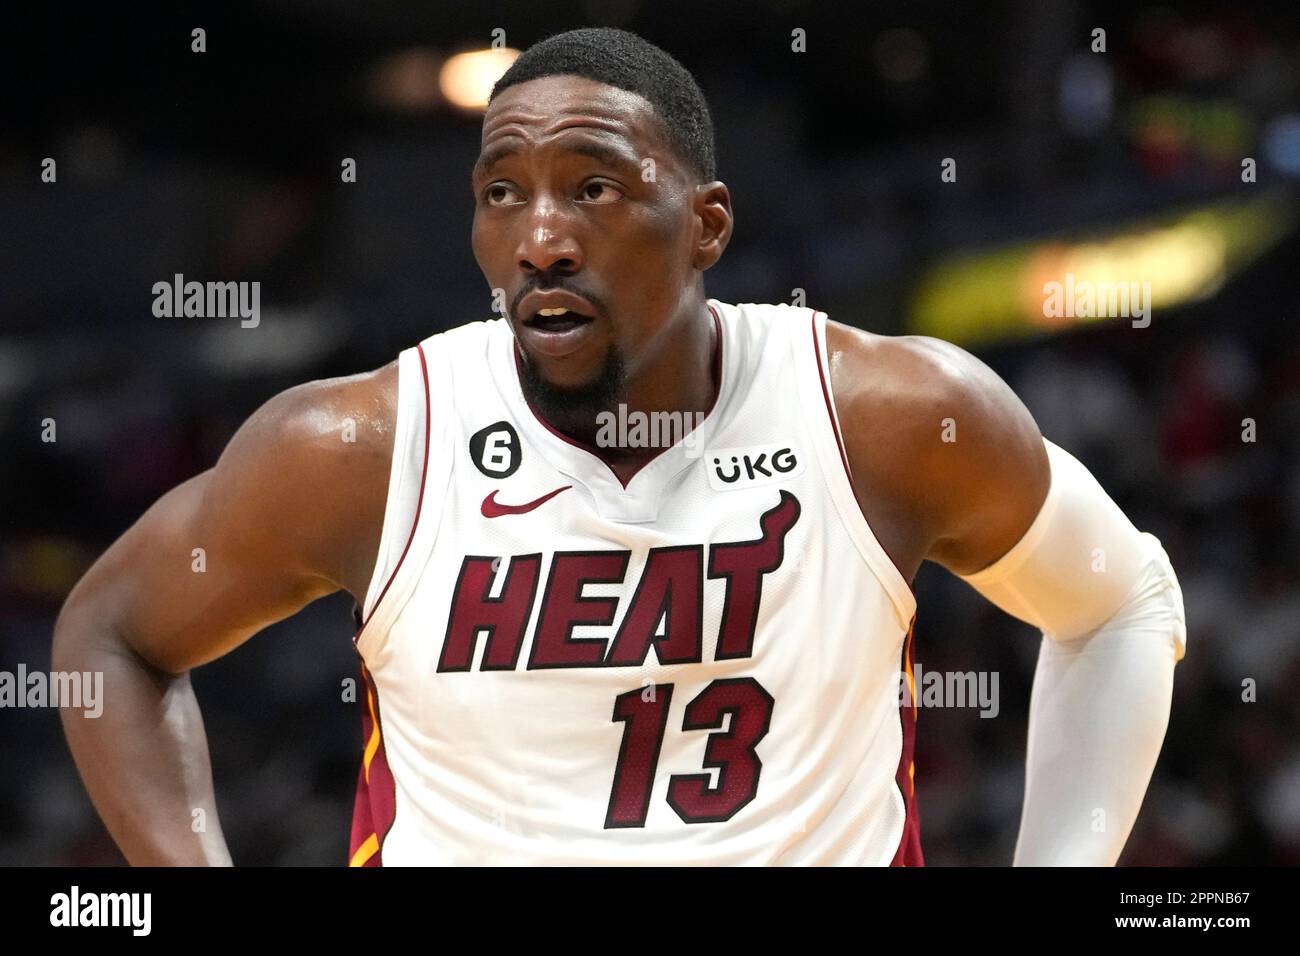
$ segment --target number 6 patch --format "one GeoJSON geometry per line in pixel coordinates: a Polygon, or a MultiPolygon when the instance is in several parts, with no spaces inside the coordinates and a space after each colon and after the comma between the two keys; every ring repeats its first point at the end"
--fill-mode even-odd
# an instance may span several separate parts
{"type": "Polygon", "coordinates": [[[469,451],[471,459],[480,472],[489,477],[498,479],[509,477],[518,469],[521,459],[521,446],[518,434],[511,424],[505,421],[500,421],[475,432],[469,442],[469,451]]]}

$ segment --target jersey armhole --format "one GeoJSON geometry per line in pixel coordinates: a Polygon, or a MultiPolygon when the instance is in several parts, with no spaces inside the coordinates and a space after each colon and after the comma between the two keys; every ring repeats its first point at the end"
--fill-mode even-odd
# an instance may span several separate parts
{"type": "Polygon", "coordinates": [[[796,363],[803,373],[798,376],[800,397],[831,497],[845,529],[861,556],[888,594],[901,627],[909,627],[916,613],[917,601],[910,585],[878,540],[870,526],[853,491],[851,470],[832,393],[825,333],[827,314],[807,309],[810,317],[808,326],[796,321],[791,331],[796,363]]]}
{"type": "Polygon", "coordinates": [[[380,542],[376,562],[361,611],[362,622],[352,640],[358,651],[362,651],[362,639],[375,630],[374,619],[390,590],[411,548],[420,519],[427,480],[430,433],[430,394],[427,362],[421,345],[402,351],[399,357],[398,398],[394,429],[394,445],[380,542]]]}

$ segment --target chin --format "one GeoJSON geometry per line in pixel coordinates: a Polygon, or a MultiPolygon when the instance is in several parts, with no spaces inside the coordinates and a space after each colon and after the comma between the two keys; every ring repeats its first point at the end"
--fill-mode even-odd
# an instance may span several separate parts
{"type": "Polygon", "coordinates": [[[604,363],[600,356],[574,355],[558,357],[536,355],[521,346],[524,361],[529,378],[551,390],[562,392],[566,391],[583,392],[594,386],[602,377],[604,363]]]}
{"type": "Polygon", "coordinates": [[[603,351],[587,350],[561,357],[533,355],[521,346],[523,357],[519,371],[522,385],[526,395],[552,413],[571,412],[591,412],[607,407],[621,396],[624,385],[624,368],[621,353],[611,345],[603,351]]]}

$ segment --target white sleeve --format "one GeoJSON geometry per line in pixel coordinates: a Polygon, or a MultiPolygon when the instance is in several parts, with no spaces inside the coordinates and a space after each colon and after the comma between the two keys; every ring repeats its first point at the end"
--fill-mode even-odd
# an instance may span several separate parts
{"type": "Polygon", "coordinates": [[[1088,634],[1112,617],[1131,597],[1141,578],[1156,566],[1166,582],[1170,607],[1177,603],[1177,627],[1171,619],[1168,635],[1177,660],[1183,657],[1186,636],[1182,621],[1182,594],[1163,548],[1155,536],[1137,530],[1082,463],[1065,450],[1044,439],[1051,470],[1050,490],[1033,523],[1016,545],[992,566],[961,578],[1004,611],[1041,629],[1050,638],[1064,642],[1088,634]]]}
{"type": "Polygon", "coordinates": [[[1020,542],[990,567],[962,578],[1005,611],[1042,629],[1043,635],[1031,699],[1024,805],[1014,865],[1113,865],[1118,859],[1137,816],[1167,728],[1175,663],[1185,655],[1186,633],[1182,595],[1165,551],[1155,536],[1138,532],[1080,462],[1045,440],[1052,471],[1050,491],[1039,514],[1020,542]]]}

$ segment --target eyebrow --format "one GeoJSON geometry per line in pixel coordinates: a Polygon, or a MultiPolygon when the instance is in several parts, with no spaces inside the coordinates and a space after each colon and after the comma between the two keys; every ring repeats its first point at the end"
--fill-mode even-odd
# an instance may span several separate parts
{"type": "MultiPolygon", "coordinates": [[[[578,139],[563,145],[562,150],[575,155],[585,156],[612,167],[623,169],[635,167],[637,162],[621,150],[611,145],[594,140],[578,139]]],[[[487,175],[501,161],[524,151],[521,145],[511,142],[489,147],[479,156],[473,168],[473,176],[478,177],[487,175]]]]}

